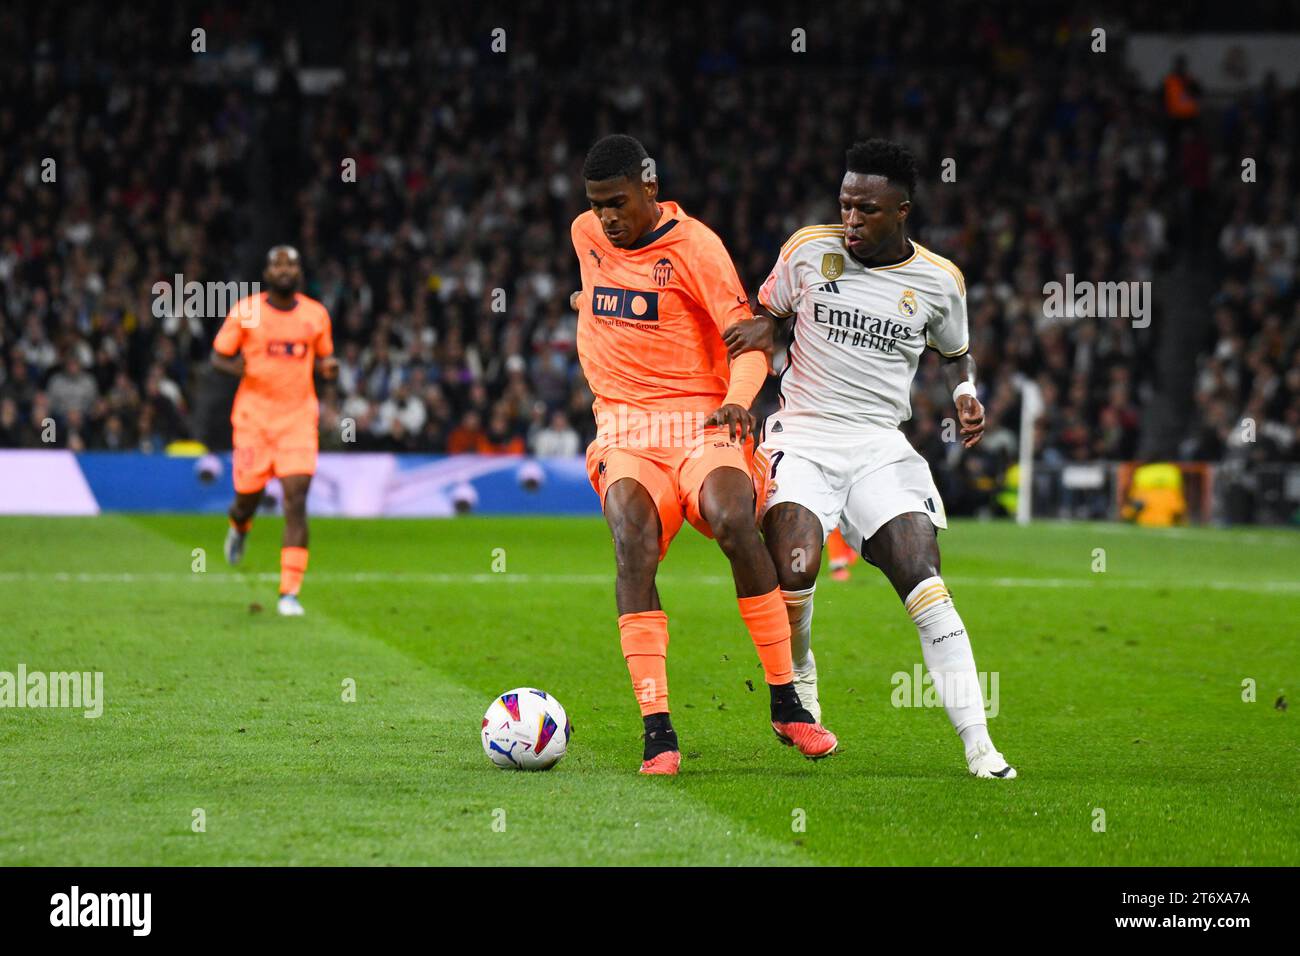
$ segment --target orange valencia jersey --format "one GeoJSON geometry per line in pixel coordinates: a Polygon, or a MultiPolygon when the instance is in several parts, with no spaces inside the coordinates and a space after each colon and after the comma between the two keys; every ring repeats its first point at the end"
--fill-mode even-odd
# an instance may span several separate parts
{"type": "Polygon", "coordinates": [[[751,318],[748,298],[728,253],[719,237],[701,222],[688,216],[675,202],[660,202],[660,223],[631,248],[618,249],[607,241],[595,211],[586,211],[574,220],[570,231],[582,278],[577,341],[579,359],[595,398],[593,409],[598,423],[602,421],[602,410],[621,405],[645,412],[674,411],[711,413],[718,407],[729,386],[728,355],[720,332],[735,322],[751,318]]]}
{"type": "Polygon", "coordinates": [[[330,317],[322,303],[299,293],[291,310],[279,310],[268,301],[269,292],[239,300],[227,316],[214,341],[213,350],[230,357],[242,352],[246,368],[234,400],[231,423],[237,428],[272,434],[315,428],[320,414],[313,379],[315,358],[333,355],[330,317]]]}

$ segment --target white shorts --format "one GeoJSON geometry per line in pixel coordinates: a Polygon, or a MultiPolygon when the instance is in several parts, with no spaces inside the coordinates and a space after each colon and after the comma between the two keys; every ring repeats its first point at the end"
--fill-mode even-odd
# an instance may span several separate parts
{"type": "Polygon", "coordinates": [[[947,529],[946,514],[927,462],[915,451],[899,429],[882,427],[858,432],[852,439],[811,430],[804,424],[782,420],[779,412],[768,418],[762,441],[753,461],[760,520],[769,508],[784,502],[794,502],[813,512],[821,521],[824,540],[837,525],[849,546],[861,554],[864,544],[887,522],[898,515],[917,512],[927,515],[936,528],[947,529]]]}

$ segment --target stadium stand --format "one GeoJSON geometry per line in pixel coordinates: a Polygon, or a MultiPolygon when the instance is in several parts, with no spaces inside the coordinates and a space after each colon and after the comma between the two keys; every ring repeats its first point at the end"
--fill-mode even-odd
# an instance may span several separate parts
{"type": "MultiPolygon", "coordinates": [[[[303,251],[308,292],[331,312],[342,374],[322,391],[322,448],[573,455],[594,432],[567,299],[577,277],[567,227],[584,205],[579,171],[585,147],[607,131],[633,131],[655,155],[664,193],[721,233],[748,288],[758,289],[781,242],[799,225],[836,220],[835,194],[847,144],[874,134],[906,141],[923,163],[913,235],[963,268],[989,433],[976,455],[943,438],[950,402],[934,360],[918,374],[909,437],[937,469],[954,514],[989,508],[1016,453],[1021,379],[1037,381],[1047,404],[1037,426],[1038,453],[1047,464],[1143,458],[1300,462],[1300,202],[1295,185],[1300,89],[1270,80],[1226,102],[1203,102],[1196,77],[1177,64],[1159,87],[1142,86],[1123,66],[1123,25],[1147,16],[1176,29],[1179,14],[1149,3],[1123,4],[1106,59],[1089,52],[1089,19],[1057,10],[958,3],[937,23],[896,2],[870,10],[871,32],[836,29],[858,4],[821,3],[803,21],[813,53],[789,53],[789,25],[755,7],[735,15],[671,5],[636,11],[637,28],[606,44],[597,19],[634,15],[611,3],[454,12],[403,4],[320,4],[314,16],[344,20],[348,29],[284,34],[274,13],[236,3],[217,16],[192,3],[58,9],[27,1],[0,13],[0,447],[160,450],[182,438],[228,448],[231,383],[205,363],[220,316],[155,315],[154,283],[168,280],[255,281],[268,246],[292,241],[303,251]],[[1068,274],[1098,282],[1153,282],[1152,321],[1045,316],[1044,284],[1068,274]],[[508,26],[508,56],[491,50],[491,29],[508,26]],[[1257,157],[1257,181],[1240,182],[1240,156],[1257,157]],[[193,28],[206,30],[207,53],[191,51],[193,28]],[[342,420],[356,422],[356,441],[340,439],[342,420]],[[355,183],[340,174],[344,159],[355,160],[355,183]],[[955,180],[941,178],[943,160],[954,160],[955,180]]],[[[774,379],[759,398],[765,410],[776,400],[774,379]]]]}

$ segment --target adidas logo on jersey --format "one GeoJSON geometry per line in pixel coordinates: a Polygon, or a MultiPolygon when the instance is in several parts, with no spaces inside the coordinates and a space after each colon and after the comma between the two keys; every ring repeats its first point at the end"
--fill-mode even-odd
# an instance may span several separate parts
{"type": "Polygon", "coordinates": [[[818,286],[818,290],[821,291],[830,292],[838,294],[841,292],[837,281],[831,281],[818,286]]]}

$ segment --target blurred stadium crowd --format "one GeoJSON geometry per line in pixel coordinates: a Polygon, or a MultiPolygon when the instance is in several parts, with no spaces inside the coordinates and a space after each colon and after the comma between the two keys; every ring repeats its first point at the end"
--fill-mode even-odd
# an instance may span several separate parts
{"type": "MultiPolygon", "coordinates": [[[[910,438],[934,465],[989,477],[1016,455],[1021,377],[1036,379],[1047,402],[1036,438],[1047,461],[1125,460],[1143,453],[1144,412],[1161,387],[1154,354],[1163,336],[1185,336],[1183,318],[1158,301],[1148,329],[1119,318],[1045,318],[1045,281],[1146,281],[1180,265],[1214,277],[1207,336],[1186,337],[1198,363],[1177,455],[1214,462],[1237,455],[1300,461],[1300,204],[1296,184],[1298,89],[1270,82],[1228,103],[1203,103],[1194,77],[1174,72],[1161,90],[1141,87],[1122,66],[1123,13],[1115,13],[1107,57],[1089,51],[1091,19],[1050,10],[954,3],[943,18],[920,17],[910,4],[884,3],[867,13],[838,0],[801,14],[810,54],[790,53],[790,26],[756,9],[726,13],[675,6],[624,12],[616,4],[512,6],[498,15],[399,4],[323,5],[329,31],[307,29],[288,43],[272,11],[236,3],[215,14],[192,4],[62,9],[21,2],[0,14],[0,447],[39,447],[49,418],[59,448],[159,450],[183,437],[220,445],[232,387],[206,366],[219,316],[154,315],[155,281],[256,281],[267,246],[287,240],[301,248],[309,293],[330,309],[342,374],[322,389],[322,448],[577,454],[594,431],[567,299],[578,276],[567,230],[585,204],[579,172],[586,146],[606,131],[634,132],[656,158],[662,193],[720,232],[751,292],[761,284],[783,239],[805,223],[834,221],[845,146],[873,134],[908,142],[922,163],[912,234],[963,267],[973,340],[990,427],[980,453],[963,455],[941,432],[951,404],[935,361],[926,360],[916,383],[910,438]],[[337,65],[300,84],[285,63],[337,65]],[[1241,183],[1240,156],[1257,157],[1257,183],[1241,183]],[[492,51],[492,27],[507,26],[505,54],[492,51]],[[207,54],[191,52],[193,27],[205,29],[207,54]],[[356,160],[356,182],[343,182],[343,159],[356,160]],[[344,419],[356,422],[355,442],[342,442],[344,419]],[[1256,425],[1243,444],[1242,418],[1256,425]],[[950,157],[956,180],[940,177],[950,157]]],[[[760,400],[770,409],[776,393],[771,379],[760,400]]]]}

